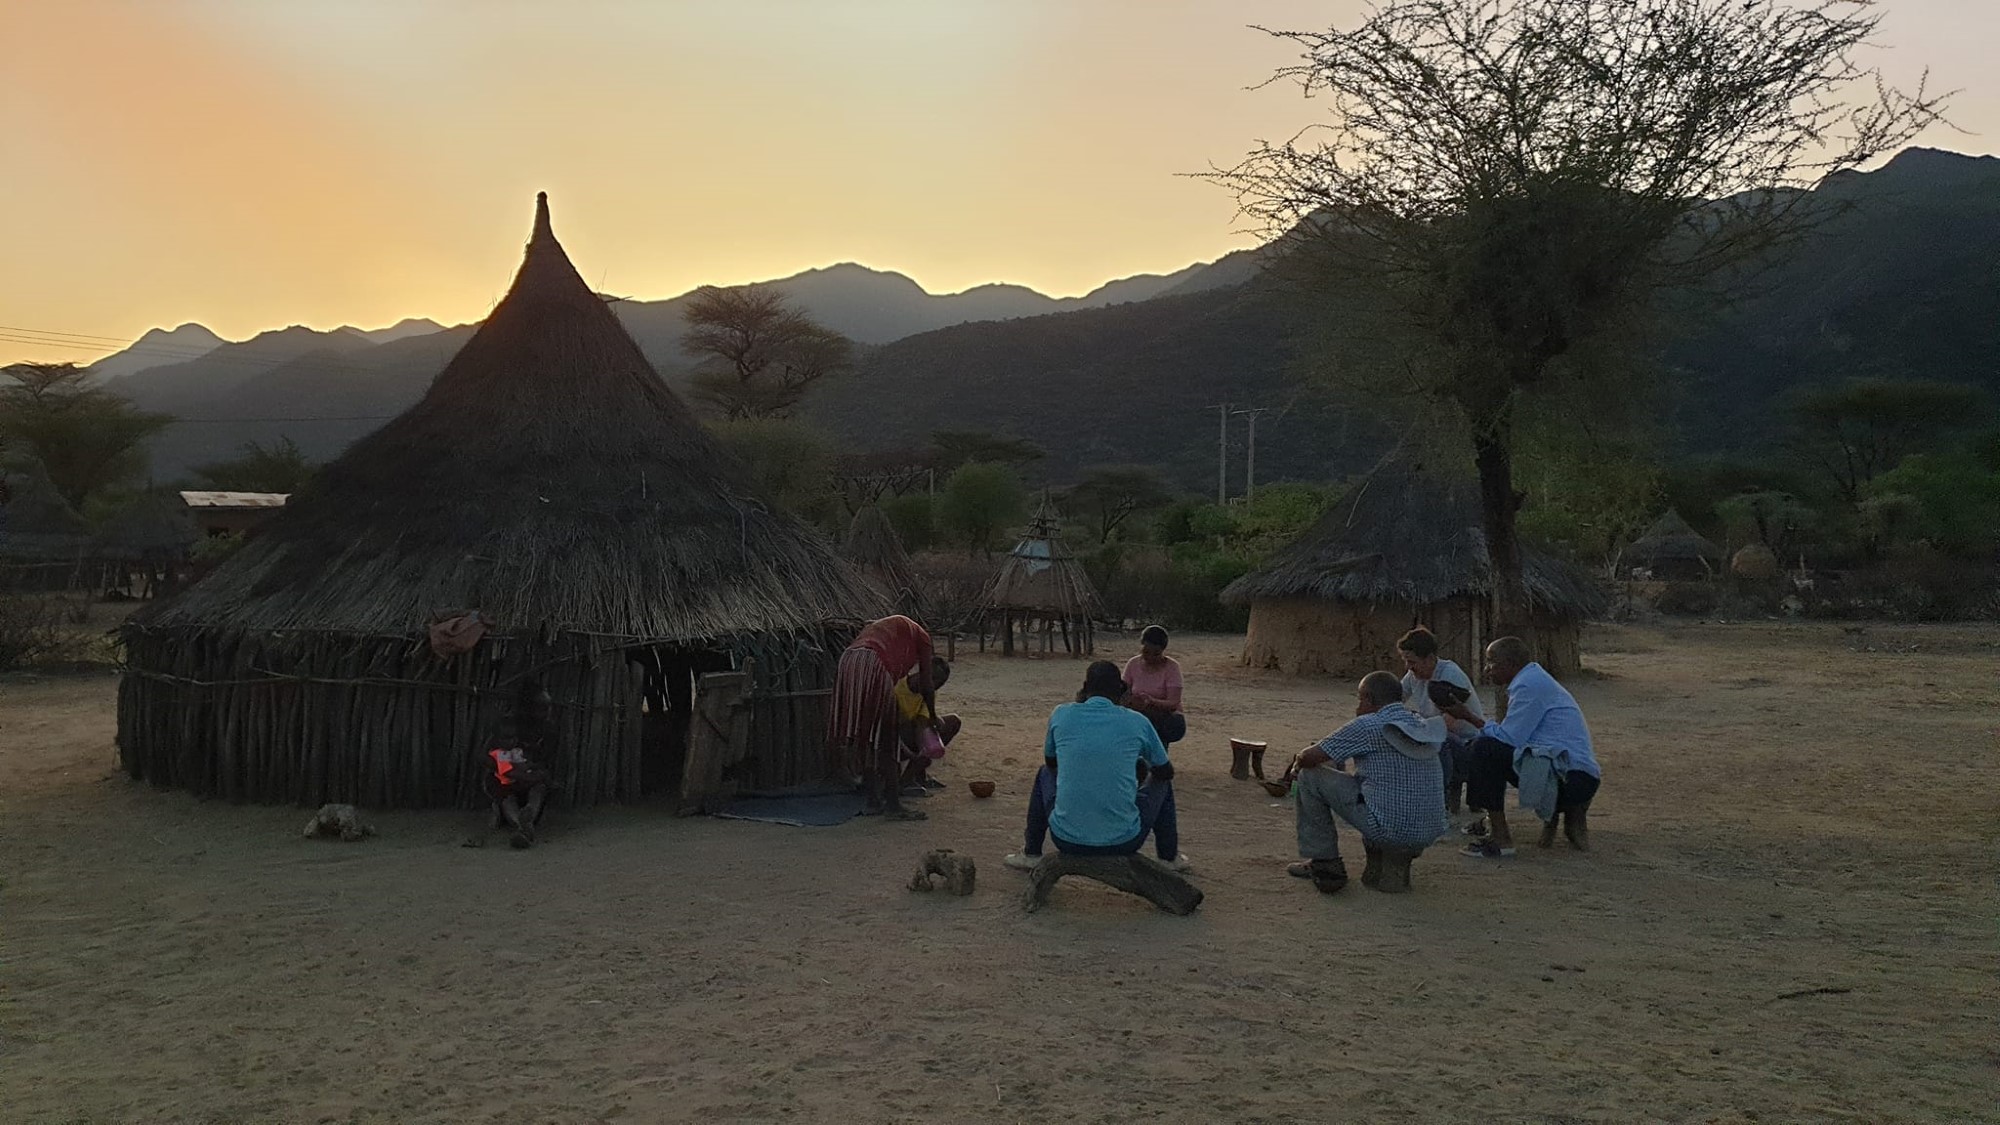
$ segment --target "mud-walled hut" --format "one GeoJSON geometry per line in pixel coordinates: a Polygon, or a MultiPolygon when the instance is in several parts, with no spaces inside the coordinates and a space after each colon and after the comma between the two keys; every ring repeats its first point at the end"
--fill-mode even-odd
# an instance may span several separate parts
{"type": "Polygon", "coordinates": [[[118,738],[124,768],[136,779],[241,801],[415,806],[469,805],[477,799],[483,739],[521,678],[537,677],[554,699],[559,742],[559,800],[575,804],[621,801],[680,788],[700,757],[734,788],[770,788],[827,777],[825,705],[833,664],[853,627],[888,610],[882,593],[839,558],[831,543],[766,501],[653,369],[602,299],[586,286],[552,233],[545,196],[513,286],[415,406],[350,447],[211,575],[134,616],[121,634],[129,663],[120,688],[118,738]]]}
{"type": "MultiPolygon", "coordinates": [[[[1427,625],[1437,636],[1442,654],[1476,675],[1483,647],[1496,636],[1491,616],[1492,575],[1474,487],[1468,482],[1449,481],[1393,464],[1363,480],[1297,539],[1221,592],[1224,602],[1251,606],[1244,664],[1296,674],[1359,677],[1372,670],[1401,668],[1394,644],[1414,625],[1427,625]]],[[[1523,566],[1539,659],[1556,676],[1580,669],[1580,626],[1601,605],[1602,595],[1588,574],[1543,552],[1523,546],[1523,566]]]]}

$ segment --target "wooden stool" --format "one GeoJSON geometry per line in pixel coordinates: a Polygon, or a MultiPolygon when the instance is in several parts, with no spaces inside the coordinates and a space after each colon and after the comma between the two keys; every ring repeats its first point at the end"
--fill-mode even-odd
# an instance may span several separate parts
{"type": "Polygon", "coordinates": [[[1163,910],[1182,916],[1192,913],[1203,900],[1203,892],[1183,876],[1166,865],[1143,855],[1111,856],[1075,856],[1052,852],[1044,856],[1029,874],[1029,884],[1023,900],[1024,911],[1033,913],[1045,905],[1056,884],[1062,877],[1072,875],[1085,877],[1147,899],[1163,910]]]}

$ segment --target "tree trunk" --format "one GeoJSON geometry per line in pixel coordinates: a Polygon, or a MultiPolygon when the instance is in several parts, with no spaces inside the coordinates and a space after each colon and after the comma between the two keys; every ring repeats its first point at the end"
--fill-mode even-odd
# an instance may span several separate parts
{"type": "Polygon", "coordinates": [[[1491,593],[1495,636],[1518,635],[1533,645],[1516,520],[1521,498],[1514,488],[1510,424],[1502,418],[1474,428],[1473,443],[1480,486],[1482,525],[1485,534],[1493,579],[1491,593]]]}

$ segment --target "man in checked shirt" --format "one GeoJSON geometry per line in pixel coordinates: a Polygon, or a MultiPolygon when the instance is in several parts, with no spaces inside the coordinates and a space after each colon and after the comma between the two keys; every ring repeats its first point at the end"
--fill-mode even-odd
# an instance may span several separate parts
{"type": "Polygon", "coordinates": [[[1338,850],[1335,819],[1343,820],[1360,832],[1367,861],[1361,882],[1383,892],[1400,893],[1410,890],[1410,862],[1446,830],[1438,752],[1446,734],[1442,718],[1420,718],[1404,706],[1401,681],[1391,673],[1372,672],[1358,684],[1356,718],[1299,755],[1294,764],[1298,848],[1303,860],[1288,867],[1288,874],[1312,880],[1319,891],[1332,894],[1346,885],[1347,873],[1338,850]],[[1355,773],[1342,770],[1347,762],[1354,763],[1355,773]]]}

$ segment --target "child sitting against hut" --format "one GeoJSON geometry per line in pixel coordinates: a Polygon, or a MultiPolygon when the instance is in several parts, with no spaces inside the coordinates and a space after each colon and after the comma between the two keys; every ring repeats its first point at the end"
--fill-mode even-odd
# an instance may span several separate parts
{"type": "MultiPolygon", "coordinates": [[[[927,775],[928,768],[944,756],[945,750],[963,726],[959,715],[951,714],[933,717],[922,693],[913,673],[895,685],[894,698],[897,713],[899,754],[904,764],[899,783],[904,796],[924,796],[945,786],[927,775]]],[[[934,656],[931,663],[933,694],[944,687],[951,674],[951,666],[944,658],[934,656]]]]}
{"type": "Polygon", "coordinates": [[[537,681],[530,678],[519,681],[511,707],[486,743],[482,764],[484,789],[492,804],[492,828],[512,828],[511,846],[520,850],[532,846],[549,791],[554,783],[555,734],[552,719],[552,699],[537,681]]]}

